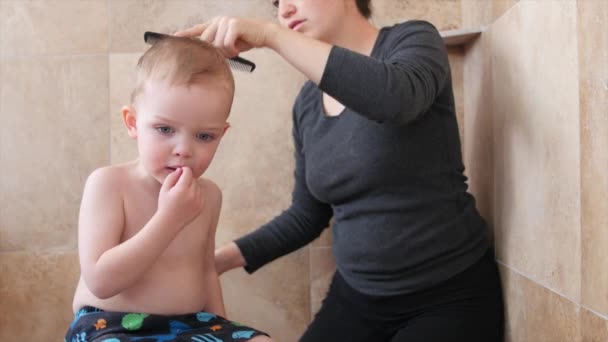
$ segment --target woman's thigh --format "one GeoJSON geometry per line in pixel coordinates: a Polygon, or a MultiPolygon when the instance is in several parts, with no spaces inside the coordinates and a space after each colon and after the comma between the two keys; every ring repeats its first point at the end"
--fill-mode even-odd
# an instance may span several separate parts
{"type": "Polygon", "coordinates": [[[501,284],[497,266],[492,254],[488,254],[468,270],[425,294],[427,305],[422,306],[416,314],[403,323],[390,341],[395,342],[418,342],[427,341],[458,342],[462,341],[473,342],[502,342],[504,331],[504,310],[501,284]]]}
{"type": "Polygon", "coordinates": [[[419,292],[406,295],[389,297],[372,297],[361,294],[349,287],[337,272],[334,277],[326,298],[315,318],[302,337],[301,342],[347,341],[352,342],[402,342],[437,341],[502,342],[504,319],[502,294],[499,274],[492,253],[488,253],[474,265],[464,272],[432,288],[419,292]]]}
{"type": "Polygon", "coordinates": [[[467,302],[450,304],[432,309],[428,309],[418,316],[409,320],[405,326],[398,330],[390,342],[426,342],[430,341],[453,342],[503,342],[503,315],[502,304],[490,299],[485,302],[467,302]]]}
{"type": "Polygon", "coordinates": [[[366,342],[370,341],[379,342],[388,342],[390,338],[390,334],[383,330],[377,327],[377,323],[365,317],[344,298],[345,294],[341,292],[340,287],[336,283],[335,275],[327,295],[315,317],[301,338],[300,342],[346,341],[351,342],[366,342]]]}

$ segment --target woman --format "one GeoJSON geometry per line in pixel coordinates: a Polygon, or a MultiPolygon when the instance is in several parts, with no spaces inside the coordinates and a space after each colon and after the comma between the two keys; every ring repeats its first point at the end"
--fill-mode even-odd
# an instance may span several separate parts
{"type": "Polygon", "coordinates": [[[307,342],[352,341],[501,341],[503,334],[503,303],[497,267],[487,241],[485,224],[476,209],[473,197],[468,194],[460,147],[448,57],[440,35],[432,25],[423,21],[411,21],[378,30],[367,20],[371,14],[370,0],[282,0],[273,2],[278,8],[278,24],[242,18],[220,17],[177,34],[183,36],[198,36],[220,48],[228,58],[249,49],[263,47],[272,49],[309,79],[295,100],[293,118],[296,165],[291,207],[255,231],[216,250],[216,262],[219,272],[242,266],[250,272],[279,257],[300,248],[318,237],[333,215],[333,247],[337,268],[325,301],[301,340],[307,342]]]}

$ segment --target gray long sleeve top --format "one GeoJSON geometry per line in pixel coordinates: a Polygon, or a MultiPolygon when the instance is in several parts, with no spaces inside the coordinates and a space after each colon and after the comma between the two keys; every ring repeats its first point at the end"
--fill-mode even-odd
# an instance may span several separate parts
{"type": "Polygon", "coordinates": [[[468,193],[461,153],[448,57],[442,39],[433,25],[423,21],[410,21],[381,29],[370,58],[339,47],[332,48],[319,88],[311,82],[305,84],[295,102],[293,113],[293,133],[295,144],[295,183],[290,207],[265,225],[236,241],[247,263],[246,270],[252,272],[267,263],[307,244],[319,236],[333,215],[333,250],[339,272],[352,287],[364,293],[379,296],[411,293],[432,286],[466,269],[482,256],[487,249],[486,226],[476,209],[474,198],[468,193]],[[339,116],[324,115],[322,102],[322,90],[347,106],[339,116]]]}

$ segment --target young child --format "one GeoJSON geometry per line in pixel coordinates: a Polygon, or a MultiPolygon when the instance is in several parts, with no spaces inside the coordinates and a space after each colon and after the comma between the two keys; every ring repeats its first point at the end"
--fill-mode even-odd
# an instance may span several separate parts
{"type": "Polygon", "coordinates": [[[79,218],[79,253],[81,272],[73,303],[75,318],[66,335],[66,341],[108,342],[139,341],[191,341],[214,342],[241,341],[271,341],[264,333],[226,319],[222,295],[214,261],[215,235],[221,204],[221,190],[211,181],[200,177],[208,167],[228,126],[227,120],[234,96],[234,81],[224,58],[215,48],[199,40],[171,37],[157,42],[140,59],[137,68],[137,83],[129,105],[122,108],[122,116],[129,135],[137,141],[139,158],[126,164],[104,167],[96,170],[89,176],[84,189],[79,218]]]}

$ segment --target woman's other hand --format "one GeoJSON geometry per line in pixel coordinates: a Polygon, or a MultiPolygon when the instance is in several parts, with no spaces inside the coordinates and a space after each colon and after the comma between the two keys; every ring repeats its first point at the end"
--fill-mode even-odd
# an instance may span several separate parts
{"type": "Polygon", "coordinates": [[[233,242],[229,243],[216,249],[215,252],[215,260],[216,270],[219,276],[223,273],[232,269],[245,266],[246,262],[238,246],[233,242]]]}

